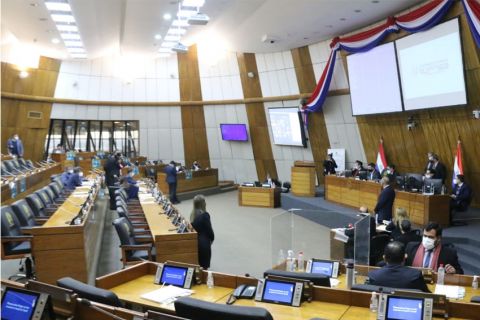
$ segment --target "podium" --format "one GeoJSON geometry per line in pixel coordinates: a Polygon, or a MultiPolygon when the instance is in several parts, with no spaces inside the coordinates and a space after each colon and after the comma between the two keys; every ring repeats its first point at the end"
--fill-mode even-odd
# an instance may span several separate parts
{"type": "Polygon", "coordinates": [[[315,195],[315,180],[316,176],[315,167],[315,163],[307,161],[295,161],[294,165],[291,169],[291,175],[292,193],[297,196],[314,197],[315,195]]]}

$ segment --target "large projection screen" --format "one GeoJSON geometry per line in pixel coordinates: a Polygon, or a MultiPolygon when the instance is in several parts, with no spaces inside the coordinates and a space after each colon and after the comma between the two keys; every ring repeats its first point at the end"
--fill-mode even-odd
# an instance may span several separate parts
{"type": "Polygon", "coordinates": [[[273,138],[275,144],[280,145],[303,146],[302,131],[302,125],[300,121],[298,113],[299,109],[296,107],[291,107],[289,108],[269,108],[268,110],[273,138]]]}
{"type": "Polygon", "coordinates": [[[461,44],[458,18],[441,24],[427,31],[413,34],[396,41],[396,45],[402,89],[403,101],[405,110],[412,110],[467,104],[461,44]]]}
{"type": "Polygon", "coordinates": [[[402,112],[402,105],[394,44],[388,43],[376,47],[366,52],[354,54],[347,56],[348,72],[352,105],[352,111],[353,115],[364,115],[381,113],[402,112]]]}

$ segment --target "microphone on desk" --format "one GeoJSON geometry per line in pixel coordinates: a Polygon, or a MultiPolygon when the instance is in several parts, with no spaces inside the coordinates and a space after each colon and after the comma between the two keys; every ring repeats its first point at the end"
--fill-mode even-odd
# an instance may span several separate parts
{"type": "Polygon", "coordinates": [[[95,305],[89,300],[84,298],[77,298],[77,301],[81,304],[85,306],[101,313],[112,318],[112,319],[121,320],[127,320],[114,314],[95,305]]]}

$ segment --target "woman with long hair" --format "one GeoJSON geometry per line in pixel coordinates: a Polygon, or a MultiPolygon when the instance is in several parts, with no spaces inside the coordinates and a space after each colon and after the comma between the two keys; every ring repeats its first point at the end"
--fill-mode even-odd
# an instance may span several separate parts
{"type": "Polygon", "coordinates": [[[196,195],[193,200],[193,209],[190,216],[190,221],[192,226],[198,235],[198,250],[199,262],[200,266],[207,270],[210,266],[211,254],[211,246],[214,240],[214,232],[212,227],[209,213],[206,210],[206,203],[204,195],[196,195]]]}

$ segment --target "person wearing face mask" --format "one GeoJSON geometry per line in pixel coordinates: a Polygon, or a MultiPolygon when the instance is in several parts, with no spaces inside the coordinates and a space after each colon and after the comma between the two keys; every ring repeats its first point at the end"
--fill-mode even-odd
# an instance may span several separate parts
{"type": "Polygon", "coordinates": [[[14,156],[21,158],[23,157],[24,151],[23,144],[21,140],[20,139],[18,134],[14,134],[12,138],[10,138],[7,142],[7,146],[9,155],[14,156]]]}
{"type": "Polygon", "coordinates": [[[393,164],[391,164],[385,168],[381,175],[383,176],[381,177],[385,177],[387,176],[392,178],[392,179],[396,178],[399,174],[396,170],[396,166],[393,164]]]}
{"type": "Polygon", "coordinates": [[[357,177],[359,175],[360,171],[365,171],[362,161],[358,160],[356,160],[354,166],[354,168],[352,168],[352,177],[357,177]]]}
{"type": "Polygon", "coordinates": [[[374,209],[376,216],[377,221],[380,225],[384,220],[388,221],[392,221],[392,213],[393,205],[395,198],[395,192],[392,186],[388,177],[383,177],[380,181],[381,187],[382,185],[382,190],[378,198],[377,204],[374,209]]]}
{"type": "Polygon", "coordinates": [[[467,210],[469,206],[472,199],[472,191],[469,185],[465,183],[464,175],[457,175],[454,180],[454,187],[451,195],[450,206],[450,224],[453,224],[453,211],[459,212],[463,212],[467,210]]]}
{"type": "Polygon", "coordinates": [[[424,179],[433,179],[435,175],[435,169],[427,169],[424,175],[424,179]]]}
{"type": "Polygon", "coordinates": [[[104,166],[105,174],[105,178],[107,186],[114,186],[116,181],[119,177],[120,176],[121,162],[121,154],[120,152],[116,152],[115,154],[110,157],[107,161],[104,166]]]}
{"type": "Polygon", "coordinates": [[[378,180],[382,177],[381,176],[374,163],[369,163],[367,167],[368,174],[367,176],[367,180],[378,180]]]}
{"type": "Polygon", "coordinates": [[[195,171],[197,171],[201,170],[201,167],[198,161],[194,161],[192,165],[192,168],[191,169],[195,171]]]}
{"type": "Polygon", "coordinates": [[[127,169],[127,174],[121,178],[120,184],[127,192],[129,200],[130,199],[136,199],[138,198],[138,194],[139,188],[137,184],[137,181],[133,178],[134,174],[133,168],[129,167],[127,169]]]}
{"type": "Polygon", "coordinates": [[[335,174],[336,172],[337,165],[334,159],[333,158],[333,153],[331,153],[327,155],[327,159],[325,161],[324,159],[323,166],[324,170],[323,171],[324,175],[335,174]]]}
{"type": "Polygon", "coordinates": [[[431,222],[424,228],[422,240],[421,242],[410,242],[406,248],[407,256],[406,265],[416,267],[425,268],[429,268],[436,272],[441,265],[443,265],[446,273],[455,274],[463,274],[463,270],[459,263],[457,253],[455,249],[444,245],[441,241],[442,235],[442,228],[437,222],[431,222]]]}
{"type": "Polygon", "coordinates": [[[66,189],[70,190],[74,190],[77,186],[81,186],[82,184],[83,171],[82,173],[80,169],[81,168],[76,167],[70,175],[66,184],[66,189]]]}
{"type": "Polygon", "coordinates": [[[434,153],[432,152],[428,152],[427,155],[427,163],[425,167],[424,172],[425,172],[430,169],[432,168],[433,157],[434,153]]]}
{"type": "Polygon", "coordinates": [[[169,190],[170,200],[173,204],[181,203],[180,202],[177,197],[176,193],[177,185],[177,172],[176,165],[175,161],[172,160],[165,168],[166,177],[166,181],[169,186],[169,190]]]}
{"type": "Polygon", "coordinates": [[[368,273],[368,284],[385,287],[389,287],[403,289],[416,289],[425,292],[430,292],[426,284],[421,271],[404,265],[407,256],[405,253],[405,247],[403,243],[396,241],[388,243],[385,249],[383,257],[386,265],[380,269],[373,270],[368,273]]]}
{"type": "Polygon", "coordinates": [[[439,159],[438,155],[434,154],[433,154],[431,158],[433,160],[429,160],[431,164],[431,168],[429,168],[434,170],[433,180],[434,179],[441,179],[443,184],[445,183],[446,175],[446,168],[444,164],[439,161],[439,159]]]}

